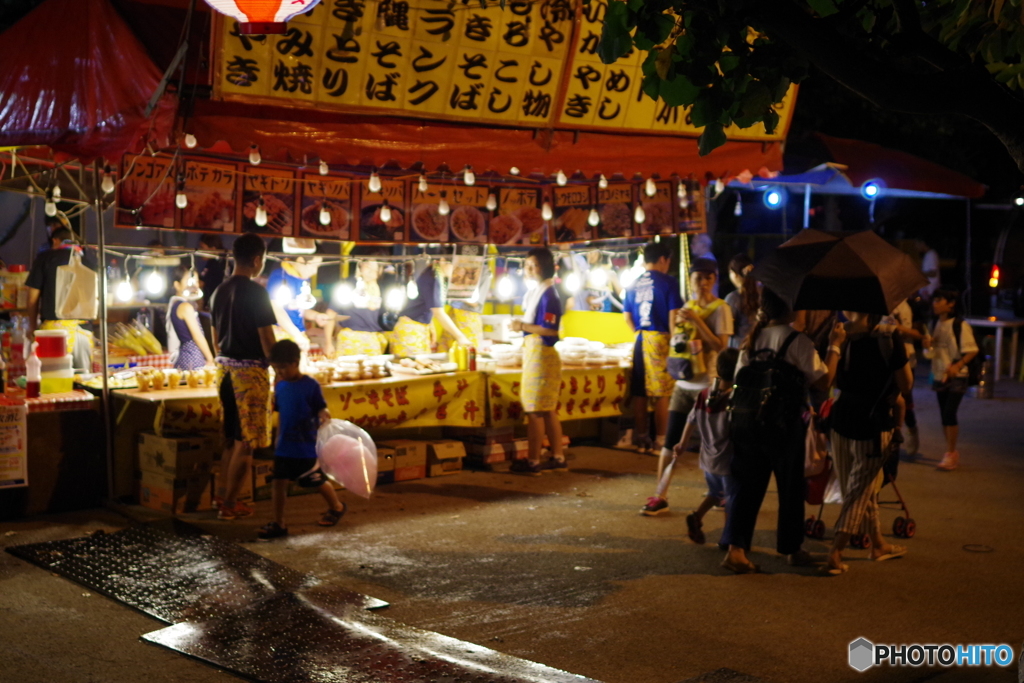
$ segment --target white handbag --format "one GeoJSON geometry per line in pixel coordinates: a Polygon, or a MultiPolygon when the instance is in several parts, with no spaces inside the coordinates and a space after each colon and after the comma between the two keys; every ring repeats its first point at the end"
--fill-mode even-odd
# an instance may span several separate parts
{"type": "Polygon", "coordinates": [[[55,312],[58,319],[94,320],[98,315],[98,277],[96,272],[82,264],[78,249],[72,248],[68,264],[57,268],[55,288],[55,312]]]}

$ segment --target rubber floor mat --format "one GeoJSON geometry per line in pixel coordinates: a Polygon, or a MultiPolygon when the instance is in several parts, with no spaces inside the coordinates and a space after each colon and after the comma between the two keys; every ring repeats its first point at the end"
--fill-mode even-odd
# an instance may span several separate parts
{"type": "Polygon", "coordinates": [[[276,595],[237,612],[201,622],[179,624],[144,635],[143,639],[262,682],[276,683],[597,683],[589,679],[442,635],[408,626],[372,613],[333,604],[315,591],[276,595]]]}
{"type": "Polygon", "coordinates": [[[10,547],[6,550],[16,556],[74,581],[168,623],[212,619],[241,609],[270,596],[315,588],[331,597],[332,602],[358,609],[374,609],[387,606],[385,601],[324,584],[317,577],[288,568],[237,545],[206,534],[191,525],[178,523],[166,529],[145,526],[128,528],[110,534],[100,533],[81,538],[10,547]]]}

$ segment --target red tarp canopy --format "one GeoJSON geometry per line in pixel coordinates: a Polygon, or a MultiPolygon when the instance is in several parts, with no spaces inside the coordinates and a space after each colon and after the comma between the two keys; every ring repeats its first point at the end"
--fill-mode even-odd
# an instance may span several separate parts
{"type": "Polygon", "coordinates": [[[856,140],[839,138],[818,134],[817,138],[824,147],[828,160],[848,167],[845,172],[853,185],[858,187],[868,180],[881,179],[890,187],[916,191],[952,195],[969,198],[980,198],[986,193],[987,187],[965,175],[940,165],[897,150],[889,149],[876,144],[856,140]]]}
{"type": "Polygon", "coordinates": [[[145,139],[151,139],[164,147],[173,125],[175,99],[165,94],[147,120],[144,112],[163,75],[108,0],[47,0],[0,36],[0,146],[46,145],[61,153],[87,160],[102,157],[116,160],[123,152],[139,148],[145,139]]]}
{"type": "Polygon", "coordinates": [[[782,168],[782,144],[775,142],[730,142],[705,157],[699,157],[696,138],[497,128],[404,118],[339,113],[320,110],[246,105],[232,102],[199,101],[187,128],[199,140],[199,146],[216,151],[245,155],[252,143],[258,145],[264,159],[299,162],[323,159],[332,164],[382,166],[393,160],[406,169],[421,161],[430,171],[444,164],[455,171],[470,163],[477,172],[492,170],[505,174],[515,165],[525,174],[581,171],[586,175],[623,173],[627,178],[638,172],[646,176],[656,172],[667,178],[673,173],[703,179],[709,172],[713,177],[734,176],[747,169],[756,173],[761,168],[776,171],[782,168]]]}

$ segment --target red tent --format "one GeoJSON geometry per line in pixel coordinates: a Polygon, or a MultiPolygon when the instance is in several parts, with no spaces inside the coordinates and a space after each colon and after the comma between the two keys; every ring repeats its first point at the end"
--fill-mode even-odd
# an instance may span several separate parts
{"type": "Polygon", "coordinates": [[[162,77],[143,47],[107,0],[47,0],[0,36],[0,146],[46,145],[57,151],[86,161],[99,157],[116,160],[123,152],[139,148],[149,139],[164,147],[173,126],[175,99],[165,94],[157,103],[150,117],[146,117],[146,108],[162,77]]]}

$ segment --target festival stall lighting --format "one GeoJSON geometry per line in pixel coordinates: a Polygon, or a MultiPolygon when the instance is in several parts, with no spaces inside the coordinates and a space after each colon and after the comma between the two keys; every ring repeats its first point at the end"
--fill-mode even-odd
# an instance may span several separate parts
{"type": "Polygon", "coordinates": [[[420,174],[418,181],[418,188],[419,192],[424,194],[428,191],[429,187],[427,179],[425,175],[420,174]]]}
{"type": "Polygon", "coordinates": [[[546,221],[550,221],[553,216],[553,212],[551,204],[549,202],[545,201],[542,206],[542,219],[546,221]]]}
{"type": "Polygon", "coordinates": [[[739,217],[743,215],[742,196],[740,192],[736,192],[736,201],[733,212],[735,217],[739,217]]]}
{"type": "Polygon", "coordinates": [[[499,278],[496,284],[496,293],[499,300],[504,301],[509,301],[515,296],[515,285],[510,276],[506,273],[499,278]]]}
{"type": "Polygon", "coordinates": [[[637,258],[631,268],[622,273],[620,280],[620,286],[624,292],[637,279],[645,272],[645,268],[642,255],[641,253],[637,258]]]}
{"type": "Polygon", "coordinates": [[[475,185],[476,178],[471,166],[467,164],[464,168],[463,175],[463,181],[466,186],[471,186],[475,185]]]}
{"type": "Polygon", "coordinates": [[[194,262],[186,276],[185,285],[182,291],[181,295],[184,299],[192,301],[203,298],[203,292],[199,285],[199,278],[194,266],[194,262]]]}
{"type": "Polygon", "coordinates": [[[599,175],[598,185],[599,189],[606,189],[608,186],[608,181],[604,174],[599,175]]]}
{"type": "Polygon", "coordinates": [[[556,175],[556,182],[558,186],[565,186],[567,183],[567,178],[565,173],[560,169],[556,175]]]}
{"type": "Polygon", "coordinates": [[[646,218],[646,214],[642,206],[643,205],[638,204],[634,212],[634,220],[637,224],[641,224],[645,222],[646,218]]]}
{"type": "Polygon", "coordinates": [[[309,281],[303,281],[300,288],[300,292],[295,299],[295,305],[298,309],[305,310],[311,309],[316,305],[317,301],[315,297],[312,293],[311,286],[309,281]]]}
{"type": "Polygon", "coordinates": [[[354,287],[349,282],[342,282],[334,286],[332,293],[332,303],[338,307],[346,307],[350,305],[354,299],[355,291],[354,287]]]}
{"type": "Polygon", "coordinates": [[[329,166],[325,160],[321,160],[319,164],[319,171],[320,175],[324,175],[324,176],[329,174],[329,166]]]}
{"type": "Polygon", "coordinates": [[[657,186],[655,180],[652,178],[648,178],[645,182],[645,194],[649,197],[654,197],[657,193],[657,186]]]}
{"type": "Polygon", "coordinates": [[[418,298],[419,293],[418,286],[414,280],[410,279],[406,286],[406,298],[409,300],[414,300],[418,298]]]}
{"type": "Polygon", "coordinates": [[[510,174],[513,176],[518,176],[520,173],[520,168],[514,166],[510,168],[510,174]]]}
{"type": "Polygon", "coordinates": [[[565,290],[572,295],[580,291],[581,285],[581,279],[579,273],[574,270],[567,275],[564,282],[565,290]]]}
{"type": "Polygon", "coordinates": [[[879,179],[871,179],[862,184],[861,189],[861,195],[869,201],[873,201],[879,197],[884,187],[884,183],[879,179]]]}
{"type": "Polygon", "coordinates": [[[280,284],[275,290],[273,296],[274,303],[284,306],[290,303],[294,299],[294,294],[291,288],[286,284],[280,284]]]}
{"type": "Polygon", "coordinates": [[[321,207],[319,213],[319,221],[321,225],[326,226],[331,225],[331,214],[327,206],[326,202],[322,202],[321,207]]]}
{"type": "Polygon", "coordinates": [[[317,4],[319,0],[309,0],[309,2],[292,0],[207,0],[208,4],[217,11],[238,21],[238,34],[250,35],[284,34],[286,30],[286,22],[297,14],[307,12],[317,4]]]}
{"type": "Polygon", "coordinates": [[[603,289],[608,284],[609,276],[607,269],[602,266],[596,266],[589,271],[588,276],[588,285],[596,289],[603,289]]]}
{"type": "Polygon", "coordinates": [[[990,288],[994,289],[998,288],[999,284],[1000,274],[1000,266],[994,263],[991,269],[989,281],[988,283],[990,288]]]}
{"type": "Polygon", "coordinates": [[[175,198],[175,204],[178,209],[185,209],[188,204],[188,198],[184,191],[185,187],[184,178],[183,174],[178,176],[176,195],[175,198]]]}
{"type": "Polygon", "coordinates": [[[378,174],[375,170],[370,173],[367,188],[372,193],[379,193],[382,188],[382,184],[378,174]]]}
{"type": "Polygon", "coordinates": [[[104,167],[101,183],[101,190],[108,195],[112,193],[115,188],[115,184],[110,166],[108,165],[104,167]]]}
{"type": "Polygon", "coordinates": [[[259,147],[255,144],[251,144],[248,156],[251,165],[257,166],[261,163],[262,159],[259,147]]]}
{"type": "Polygon", "coordinates": [[[1024,206],[1024,197],[1020,196],[1019,196],[1014,199],[1014,204],[1019,207],[1024,206]]]}
{"type": "Polygon", "coordinates": [[[450,208],[449,204],[446,199],[446,192],[442,190],[438,206],[438,213],[442,216],[447,216],[450,212],[450,208]]]}
{"type": "Polygon", "coordinates": [[[264,200],[261,195],[258,201],[255,213],[255,217],[254,219],[257,226],[263,227],[267,226],[268,218],[264,200]]]}
{"type": "Polygon", "coordinates": [[[489,211],[494,211],[497,207],[497,199],[494,193],[489,193],[485,204],[485,208],[489,211]]]}
{"type": "Polygon", "coordinates": [[[595,227],[599,225],[600,221],[600,216],[596,208],[592,207],[588,214],[587,222],[591,227],[595,227]]]}
{"type": "Polygon", "coordinates": [[[392,217],[392,211],[388,202],[386,199],[384,199],[379,212],[379,218],[382,223],[387,224],[391,221],[392,217]]]}
{"type": "Polygon", "coordinates": [[[184,136],[184,143],[187,148],[192,149],[197,146],[197,139],[193,134],[189,133],[184,136]]]}
{"type": "Polygon", "coordinates": [[[134,289],[126,272],[125,277],[115,286],[115,298],[122,303],[126,303],[132,300],[135,294],[134,289]]]}
{"type": "Polygon", "coordinates": [[[771,187],[766,189],[763,195],[763,202],[766,207],[771,210],[777,210],[785,204],[786,200],[786,193],[783,188],[775,187],[771,187]]]}
{"type": "Polygon", "coordinates": [[[146,292],[153,296],[158,296],[163,294],[166,290],[167,284],[166,277],[159,271],[153,269],[145,279],[144,284],[146,292]]]}
{"type": "Polygon", "coordinates": [[[389,310],[396,312],[401,311],[405,304],[406,300],[406,294],[400,286],[392,286],[386,293],[384,299],[384,306],[389,310]]]}

